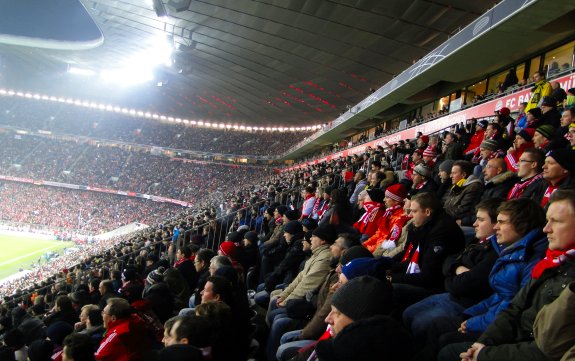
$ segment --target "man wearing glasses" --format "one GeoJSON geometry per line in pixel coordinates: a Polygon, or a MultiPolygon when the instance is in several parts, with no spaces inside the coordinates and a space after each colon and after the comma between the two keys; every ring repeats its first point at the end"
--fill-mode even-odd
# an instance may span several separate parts
{"type": "Polygon", "coordinates": [[[507,200],[519,198],[527,198],[536,199],[536,191],[545,181],[542,173],[545,156],[542,150],[534,148],[527,148],[519,158],[517,175],[519,179],[517,183],[512,187],[507,196],[507,200]]]}

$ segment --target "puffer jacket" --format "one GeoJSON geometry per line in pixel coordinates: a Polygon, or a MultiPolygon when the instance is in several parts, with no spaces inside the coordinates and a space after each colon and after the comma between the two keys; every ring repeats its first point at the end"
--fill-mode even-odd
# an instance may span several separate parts
{"type": "Polygon", "coordinates": [[[484,188],[481,197],[481,201],[482,201],[494,198],[499,198],[506,199],[509,191],[518,180],[514,172],[510,171],[507,171],[494,177],[484,185],[484,188]]]}
{"type": "MultiPolygon", "coordinates": [[[[500,257],[495,263],[489,277],[489,283],[494,292],[490,297],[464,311],[465,315],[471,316],[467,321],[467,330],[470,332],[481,332],[485,330],[490,323],[494,320],[496,315],[507,307],[520,288],[524,286],[531,278],[531,271],[535,264],[544,257],[548,244],[547,237],[539,227],[529,232],[519,241],[507,247],[500,251],[500,257]]],[[[500,250],[500,246],[495,243],[493,248],[500,250]]]]}
{"type": "Polygon", "coordinates": [[[475,206],[481,197],[481,195],[483,188],[483,183],[479,179],[472,175],[460,186],[456,185],[452,187],[445,201],[444,208],[446,213],[457,220],[461,220],[463,226],[469,226],[473,223],[472,219],[475,212],[475,206]]]}

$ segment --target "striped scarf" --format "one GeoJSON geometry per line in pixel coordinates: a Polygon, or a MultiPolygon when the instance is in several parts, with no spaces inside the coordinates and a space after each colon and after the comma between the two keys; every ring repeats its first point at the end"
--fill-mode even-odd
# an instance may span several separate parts
{"type": "Polygon", "coordinates": [[[546,269],[557,267],[564,263],[567,259],[571,259],[575,258],[575,249],[572,248],[566,251],[562,251],[547,249],[546,257],[537,263],[532,270],[532,278],[538,279],[546,269]]]}
{"type": "Polygon", "coordinates": [[[524,181],[521,181],[515,184],[508,194],[507,199],[508,200],[519,198],[524,192],[529,185],[543,177],[543,173],[540,173],[524,181]]]}

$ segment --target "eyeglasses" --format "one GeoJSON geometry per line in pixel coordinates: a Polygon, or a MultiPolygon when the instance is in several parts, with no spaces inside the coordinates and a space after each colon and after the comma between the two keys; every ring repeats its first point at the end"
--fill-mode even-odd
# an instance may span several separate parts
{"type": "Polygon", "coordinates": [[[536,161],[528,160],[520,159],[519,162],[524,163],[532,163],[536,161]]]}

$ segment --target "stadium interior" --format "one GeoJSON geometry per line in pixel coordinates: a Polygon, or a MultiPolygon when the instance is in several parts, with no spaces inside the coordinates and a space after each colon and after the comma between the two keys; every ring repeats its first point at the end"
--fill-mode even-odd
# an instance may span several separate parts
{"type": "Polygon", "coordinates": [[[0,360],[233,360],[529,360],[575,360],[575,322],[570,301],[575,297],[575,61],[575,0],[430,1],[262,0],[50,0],[0,2],[0,247],[0,360]]]}

